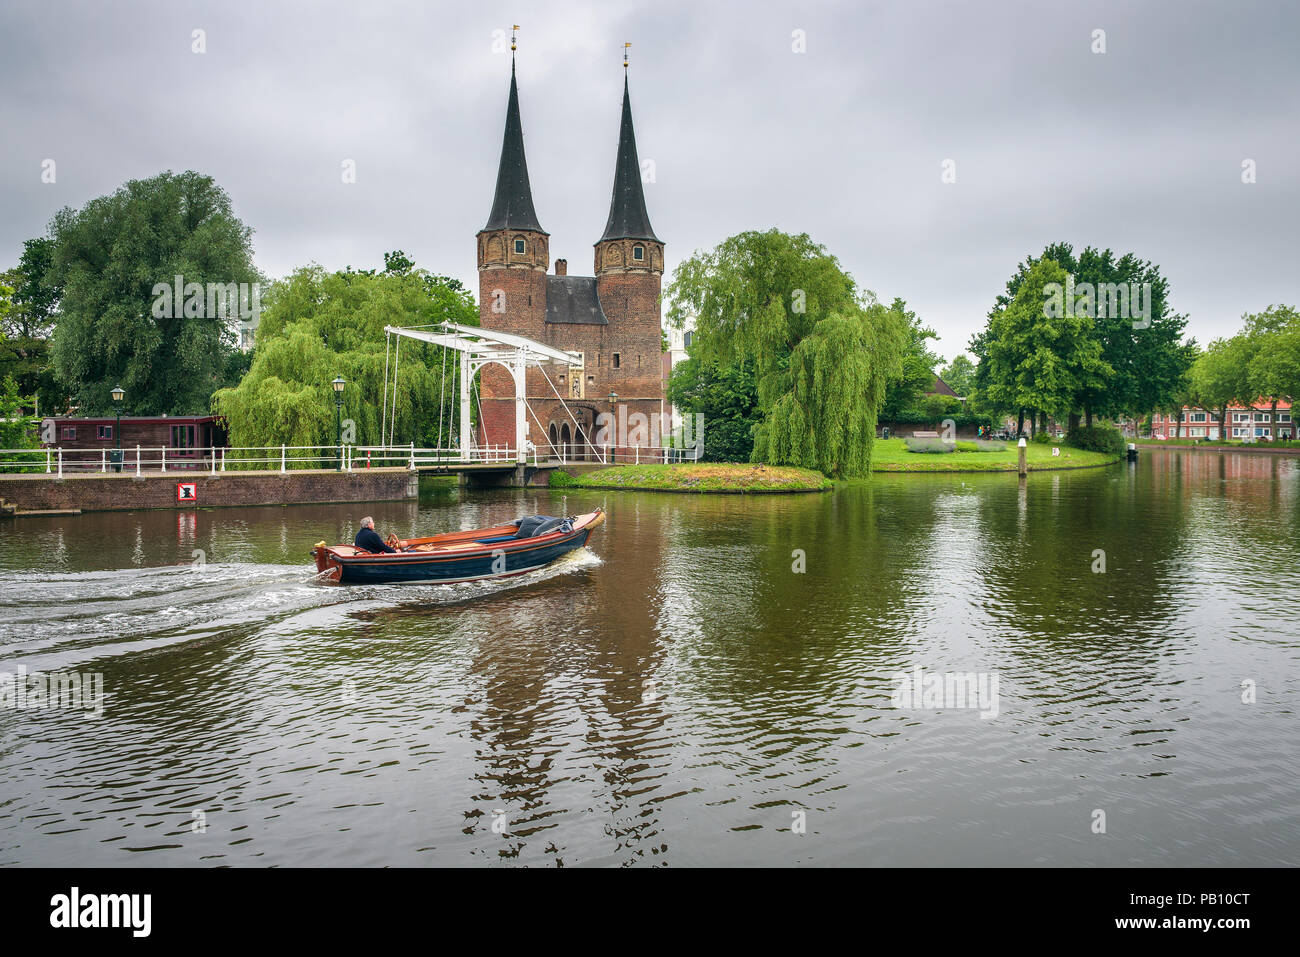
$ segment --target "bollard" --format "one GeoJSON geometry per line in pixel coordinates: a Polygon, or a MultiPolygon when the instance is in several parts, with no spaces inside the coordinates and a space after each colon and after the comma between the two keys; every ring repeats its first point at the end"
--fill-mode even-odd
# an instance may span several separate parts
{"type": "Polygon", "coordinates": [[[1018,442],[1018,474],[1022,476],[1027,475],[1027,444],[1026,439],[1022,436],[1018,442]]]}

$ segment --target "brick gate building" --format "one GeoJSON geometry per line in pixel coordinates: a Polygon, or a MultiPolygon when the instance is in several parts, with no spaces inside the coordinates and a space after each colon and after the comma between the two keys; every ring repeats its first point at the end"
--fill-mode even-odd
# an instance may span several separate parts
{"type": "MultiPolygon", "coordinates": [[[[565,259],[557,259],[551,275],[549,237],[535,213],[526,161],[513,61],[502,150],[493,206],[487,224],[477,235],[480,317],[483,328],[522,335],[561,350],[582,353],[582,367],[557,365],[527,370],[528,438],[542,453],[564,450],[569,459],[591,453],[588,444],[597,438],[597,416],[613,411],[629,431],[610,436],[609,444],[658,446],[652,435],[630,431],[641,413],[650,424],[662,411],[660,292],[665,248],[652,229],[645,206],[626,75],[610,212],[604,231],[594,245],[594,276],[570,276],[565,259]]],[[[511,377],[501,366],[489,365],[481,372],[479,441],[485,445],[514,445],[515,395],[511,377]]]]}

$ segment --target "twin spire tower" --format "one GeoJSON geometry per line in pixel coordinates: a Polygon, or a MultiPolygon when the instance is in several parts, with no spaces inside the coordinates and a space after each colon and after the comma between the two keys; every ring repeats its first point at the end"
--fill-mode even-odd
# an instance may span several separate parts
{"type": "MultiPolygon", "coordinates": [[[[534,204],[524,146],[512,37],[511,78],[495,193],[487,223],[477,235],[480,317],[483,328],[521,335],[582,356],[582,365],[529,371],[525,390],[529,408],[528,437],[540,452],[575,458],[592,457],[597,414],[611,411],[623,421],[637,411],[648,416],[663,412],[660,296],[664,245],[653,231],[646,207],[625,70],[621,120],[609,214],[603,234],[594,244],[594,277],[569,276],[566,259],[557,259],[550,275],[550,235],[541,225],[534,204]]],[[[488,445],[514,445],[516,391],[505,369],[489,365],[482,371],[479,441],[488,445]]],[[[649,437],[619,435],[611,444],[648,444],[649,437]]]]}

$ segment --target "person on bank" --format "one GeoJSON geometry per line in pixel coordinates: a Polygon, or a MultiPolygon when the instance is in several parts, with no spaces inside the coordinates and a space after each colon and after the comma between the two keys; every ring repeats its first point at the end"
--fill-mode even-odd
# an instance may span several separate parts
{"type": "Polygon", "coordinates": [[[373,553],[395,553],[399,550],[390,546],[378,535],[374,528],[374,521],[372,517],[368,516],[361,519],[361,526],[354,540],[355,547],[373,553]]]}

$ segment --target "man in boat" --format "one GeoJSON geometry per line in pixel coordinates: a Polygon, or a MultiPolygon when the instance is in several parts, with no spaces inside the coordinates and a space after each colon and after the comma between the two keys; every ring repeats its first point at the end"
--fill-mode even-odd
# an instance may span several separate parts
{"type": "Polygon", "coordinates": [[[372,517],[368,516],[361,519],[361,526],[354,540],[355,547],[373,553],[394,553],[399,550],[390,546],[378,535],[374,528],[374,521],[372,517]]]}

